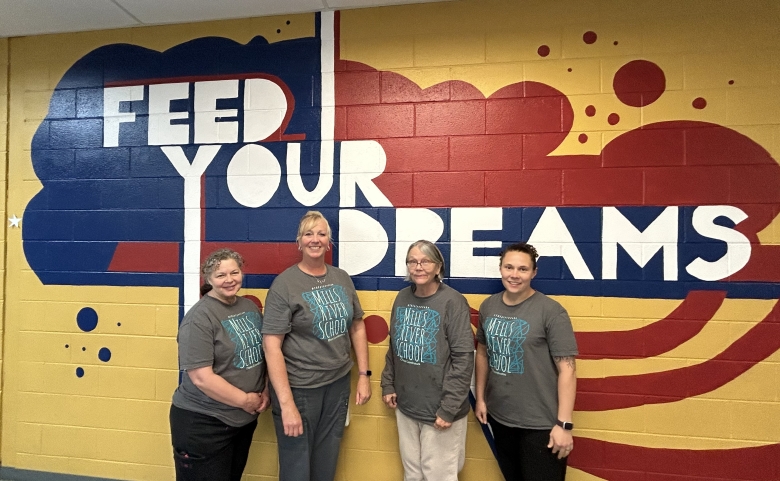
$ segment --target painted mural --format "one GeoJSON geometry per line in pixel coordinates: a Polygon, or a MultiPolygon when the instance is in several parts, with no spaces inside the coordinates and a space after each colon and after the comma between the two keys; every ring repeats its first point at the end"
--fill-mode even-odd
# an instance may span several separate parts
{"type": "MultiPolygon", "coordinates": [[[[320,209],[335,228],[332,262],[351,274],[366,309],[373,370],[380,371],[387,339],[390,302],[404,283],[406,247],[420,237],[438,242],[448,267],[448,283],[467,295],[474,313],[486,295],[500,290],[497,253],[509,243],[527,239],[541,254],[535,288],[560,300],[571,312],[581,355],[575,417],[575,446],[567,479],[585,481],[780,480],[780,392],[780,237],[775,219],[780,212],[780,120],[774,112],[759,118],[760,130],[726,115],[755,77],[727,65],[702,88],[685,91],[680,64],[697,65],[690,55],[653,54],[649,39],[638,49],[636,33],[606,21],[558,23],[555,30],[530,29],[534,16],[560,7],[532,6],[530,16],[477,36],[459,23],[475,11],[495,20],[498,7],[515,14],[521,7],[497,1],[317,13],[293,19],[312,25],[310,34],[278,41],[271,32],[246,38],[196,34],[162,48],[144,47],[144,41],[108,42],[87,50],[45,89],[46,109],[16,163],[29,162],[39,186],[22,200],[20,245],[39,295],[56,302],[70,301],[66,292],[110,292],[111,302],[78,293],[48,346],[60,353],[11,359],[43,373],[48,355],[57,363],[55,394],[107,396],[101,389],[138,340],[133,316],[112,316],[110,304],[160,291],[153,319],[168,341],[158,345],[175,364],[175,324],[198,297],[200,259],[219,246],[230,246],[247,257],[245,285],[251,298],[260,306],[275,275],[296,261],[295,228],[303,212],[320,209]],[[411,47],[414,61],[400,60],[411,47]],[[421,27],[421,18],[441,21],[421,27]]],[[[149,470],[126,468],[128,460],[94,449],[95,466],[83,468],[90,455],[62,450],[47,420],[32,441],[20,433],[37,422],[33,413],[4,415],[3,464],[31,470],[95,475],[120,479],[167,479],[164,411],[176,364],[155,382],[155,454],[149,470]],[[71,461],[51,461],[65,452],[71,461]]],[[[340,471],[341,479],[391,479],[398,474],[397,448],[379,398],[355,412],[340,471]],[[386,474],[372,472],[374,463],[387,464],[386,474]]],[[[480,430],[471,416],[465,479],[501,478],[490,452],[490,432],[480,430]]],[[[267,452],[259,462],[256,447],[247,479],[274,479],[275,459],[267,452]]],[[[769,106],[779,102],[780,63],[769,69],[769,106]]],[[[9,386],[23,393],[47,389],[11,379],[9,386]]],[[[146,431],[102,421],[89,429],[146,431]]],[[[274,441],[270,424],[260,427],[263,450],[274,441]]],[[[120,365],[138,371],[161,365],[120,365]]],[[[278,34],[291,23],[280,16],[278,34]]],[[[37,301],[21,293],[23,306],[37,301]]]]}

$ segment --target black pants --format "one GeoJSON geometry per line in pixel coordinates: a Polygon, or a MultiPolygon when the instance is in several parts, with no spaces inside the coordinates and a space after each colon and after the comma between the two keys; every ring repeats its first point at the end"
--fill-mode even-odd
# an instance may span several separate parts
{"type": "Polygon", "coordinates": [[[242,427],[231,427],[216,418],[171,406],[170,419],[174,461],[177,481],[240,481],[248,456],[254,431],[257,425],[256,420],[242,427]]]}
{"type": "Polygon", "coordinates": [[[567,458],[558,459],[556,454],[552,454],[551,448],[547,448],[550,430],[539,430],[508,427],[496,421],[492,416],[488,415],[488,421],[492,430],[495,444],[497,460],[503,475],[507,481],[565,481],[567,458]]]}

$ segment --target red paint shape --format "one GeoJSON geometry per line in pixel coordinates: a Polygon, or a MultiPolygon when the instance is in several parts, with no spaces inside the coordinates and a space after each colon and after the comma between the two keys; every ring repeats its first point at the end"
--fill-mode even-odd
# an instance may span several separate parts
{"type": "Polygon", "coordinates": [[[603,167],[624,167],[628,166],[645,167],[682,166],[686,165],[686,138],[685,131],[674,129],[638,129],[614,139],[605,149],[602,154],[603,167]]]}
{"type": "Polygon", "coordinates": [[[734,80],[729,80],[728,83],[729,85],[733,85],[734,84],[734,80]]]}
{"type": "Polygon", "coordinates": [[[414,135],[414,105],[406,104],[402,105],[380,105],[347,107],[347,138],[352,139],[361,139],[372,138],[376,139],[392,137],[410,137],[414,135]]]}
{"type": "Polygon", "coordinates": [[[568,72],[572,72],[572,68],[568,68],[567,70],[568,72]]]}
{"type": "Polygon", "coordinates": [[[414,174],[410,173],[394,173],[382,175],[373,180],[381,192],[390,200],[394,207],[410,207],[414,206],[413,191],[413,184],[414,174]]]}
{"type": "Polygon", "coordinates": [[[358,71],[356,72],[340,72],[336,74],[338,77],[337,87],[335,92],[337,105],[341,106],[363,104],[378,104],[380,101],[380,73],[376,71],[358,71]]]}
{"type": "Polygon", "coordinates": [[[710,166],[704,167],[669,167],[662,168],[658,167],[645,169],[645,205],[660,205],[659,202],[674,205],[696,205],[717,204],[720,199],[728,198],[729,180],[729,169],[725,167],[710,166]]]}
{"type": "Polygon", "coordinates": [[[593,117],[596,113],[596,109],[595,106],[591,105],[588,105],[585,110],[585,114],[589,117],[593,117]]]}
{"type": "Polygon", "coordinates": [[[651,404],[668,403],[710,392],[732,381],[760,362],[780,349],[780,301],[767,316],[718,355],[697,365],[648,374],[578,379],[578,393],[575,409],[579,411],[603,411],[651,404]]]}
{"type": "Polygon", "coordinates": [[[614,125],[618,124],[620,120],[620,116],[616,113],[611,113],[608,117],[607,122],[608,120],[609,125],[614,125]]]}
{"type": "Polygon", "coordinates": [[[780,478],[780,444],[728,449],[683,449],[653,448],[615,443],[578,436],[575,439],[575,448],[569,458],[569,465],[607,481],[683,481],[703,480],[722,481],[733,480],[756,481],[774,481],[780,478]]]}
{"type": "MultiPolygon", "coordinates": [[[[381,72],[381,103],[397,103],[441,101],[450,100],[450,82],[445,82],[432,86],[424,90],[401,75],[393,72],[381,72]]],[[[337,75],[337,86],[340,79],[337,75]]]]}
{"type": "Polygon", "coordinates": [[[583,144],[587,142],[588,141],[588,137],[587,134],[583,133],[580,133],[578,137],[578,141],[583,144]]]}
{"type": "Polygon", "coordinates": [[[487,123],[487,133],[549,133],[556,132],[565,133],[571,128],[573,117],[573,111],[569,103],[558,97],[534,97],[530,98],[490,99],[487,103],[486,117],[487,123]]]}
{"type": "Polygon", "coordinates": [[[108,272],[134,272],[157,273],[179,273],[179,242],[119,242],[108,268],[108,272]]]}
{"type": "Polygon", "coordinates": [[[244,295],[243,297],[253,302],[258,308],[262,313],[263,306],[262,301],[261,303],[260,299],[253,295],[244,295]]]}
{"type": "Polygon", "coordinates": [[[641,328],[627,331],[581,332],[575,333],[580,354],[578,357],[585,359],[636,359],[656,356],[672,350],[697,335],[721,306],[727,293],[720,291],[691,291],[680,305],[665,318],[641,328]]]}
{"type": "Polygon", "coordinates": [[[416,135],[423,136],[468,135],[485,134],[485,101],[456,101],[444,103],[423,103],[415,106],[416,135]]]}
{"type": "Polygon", "coordinates": [[[447,171],[449,167],[449,143],[447,137],[411,137],[405,138],[381,139],[379,142],[382,146],[388,159],[394,159],[394,163],[388,163],[385,172],[387,173],[429,171],[447,171]],[[425,165],[421,166],[419,160],[425,158],[425,165]]]}
{"type": "Polygon", "coordinates": [[[415,174],[413,183],[414,193],[414,205],[429,207],[472,207],[485,205],[484,186],[484,172],[443,172],[441,173],[421,173],[415,174]],[[451,195],[450,192],[457,192],[457,195],[451,195]]]}
{"type": "Polygon", "coordinates": [[[697,109],[704,109],[707,105],[707,100],[701,97],[697,97],[699,98],[694,99],[692,103],[692,106],[697,109]]]}
{"type": "Polygon", "coordinates": [[[449,170],[457,171],[476,170],[492,171],[499,165],[503,169],[522,169],[522,136],[518,134],[502,135],[459,136],[450,138],[450,157],[449,170]]]}
{"type": "Polygon", "coordinates": [[[778,189],[776,168],[772,166],[762,165],[747,165],[745,166],[729,167],[729,186],[728,190],[730,194],[729,199],[735,204],[780,204],[780,189],[778,189]]]}
{"type": "Polygon", "coordinates": [[[538,47],[537,52],[539,56],[543,57],[547,57],[550,53],[550,47],[546,45],[542,45],[538,47]]]}
{"type": "Polygon", "coordinates": [[[388,324],[383,317],[376,315],[370,315],[364,319],[365,328],[366,328],[367,341],[373,344],[378,344],[382,342],[387,338],[389,331],[388,324]]]}
{"type": "Polygon", "coordinates": [[[638,168],[612,169],[594,168],[596,169],[572,169],[563,171],[563,204],[569,206],[579,206],[592,205],[594,198],[609,199],[604,205],[635,205],[643,203],[643,170],[638,168]]]}
{"type": "Polygon", "coordinates": [[[597,39],[597,34],[592,31],[588,31],[583,34],[583,42],[587,44],[591,44],[595,43],[597,39]]]}
{"type": "Polygon", "coordinates": [[[523,170],[511,172],[485,172],[486,198],[487,205],[499,205],[509,207],[521,207],[562,205],[562,179],[560,170],[523,170]]]}
{"type": "Polygon", "coordinates": [[[614,41],[613,44],[614,45],[616,45],[614,46],[618,45],[618,41],[614,41]]]}
{"type": "Polygon", "coordinates": [[[654,63],[644,60],[634,60],[623,65],[616,73],[613,79],[613,88],[618,99],[624,104],[635,107],[640,107],[649,105],[656,101],[665,91],[665,76],[663,70],[654,63]]]}
{"type": "MultiPolygon", "coordinates": [[[[244,258],[245,262],[242,269],[245,274],[277,274],[300,261],[301,255],[297,248],[297,244],[293,242],[287,243],[261,243],[239,242],[220,243],[216,242],[202,242],[201,247],[201,262],[212,252],[225,246],[240,253],[244,258]]],[[[332,263],[332,251],[328,251],[325,258],[328,263],[332,263]]]]}

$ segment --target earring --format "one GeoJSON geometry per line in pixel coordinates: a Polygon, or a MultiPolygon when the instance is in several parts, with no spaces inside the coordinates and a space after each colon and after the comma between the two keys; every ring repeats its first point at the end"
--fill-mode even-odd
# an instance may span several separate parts
{"type": "Polygon", "coordinates": [[[302,251],[302,247],[299,243],[298,248],[299,249],[297,250],[302,251]]]}

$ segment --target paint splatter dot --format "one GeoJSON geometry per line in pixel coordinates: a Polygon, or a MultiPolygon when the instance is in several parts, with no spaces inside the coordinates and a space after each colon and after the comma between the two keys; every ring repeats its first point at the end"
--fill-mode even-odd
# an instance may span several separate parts
{"type": "Polygon", "coordinates": [[[568,68],[567,70],[568,72],[572,72],[572,68],[568,68]]]}
{"type": "Polygon", "coordinates": [[[623,103],[629,106],[640,107],[649,105],[656,101],[665,91],[665,76],[663,70],[655,63],[644,60],[634,60],[623,65],[616,73],[613,79],[613,88],[618,99],[623,103]]]}
{"type": "Polygon", "coordinates": [[[121,322],[117,322],[117,326],[121,326],[121,322]]]}
{"type": "Polygon", "coordinates": [[[615,125],[619,123],[620,119],[619,115],[616,113],[611,113],[608,117],[607,122],[611,125],[615,125]]]}
{"type": "Polygon", "coordinates": [[[383,317],[375,315],[370,315],[364,319],[366,331],[367,339],[370,343],[375,344],[381,343],[383,341],[387,338],[389,331],[388,324],[383,317]]]}
{"type": "Polygon", "coordinates": [[[729,80],[728,83],[729,85],[733,85],[734,84],[734,80],[729,80]]]}
{"type": "Polygon", "coordinates": [[[597,35],[594,31],[588,31],[583,34],[583,41],[587,44],[591,44],[595,43],[597,39],[597,35]]]}
{"type": "Polygon", "coordinates": [[[80,378],[84,376],[84,370],[82,367],[78,367],[76,370],[76,376],[80,378]]]}
{"type": "Polygon", "coordinates": [[[262,311],[263,307],[262,303],[256,296],[250,295],[245,295],[243,297],[253,302],[258,308],[258,309],[262,311]]]}
{"type": "Polygon", "coordinates": [[[69,348],[69,344],[66,344],[65,347],[66,349],[69,348]]]}
{"type": "Polygon", "coordinates": [[[89,307],[85,307],[80,310],[77,315],[77,325],[82,331],[89,332],[95,329],[98,323],[98,316],[95,310],[89,307]]]}
{"type": "Polygon", "coordinates": [[[541,45],[537,50],[538,55],[542,57],[547,57],[550,53],[550,47],[546,45],[541,45]]]}
{"type": "Polygon", "coordinates": [[[614,40],[613,45],[617,46],[618,45],[618,41],[615,41],[614,40]]]}
{"type": "Polygon", "coordinates": [[[281,33],[281,29],[277,29],[276,33],[279,34],[281,33]]]}
{"type": "Polygon", "coordinates": [[[82,351],[86,351],[86,347],[82,347],[82,351]]]}
{"type": "Polygon", "coordinates": [[[578,141],[583,144],[587,142],[588,138],[587,134],[583,133],[581,133],[578,137],[578,141]]]}
{"type": "Polygon", "coordinates": [[[591,105],[588,105],[585,109],[585,113],[588,117],[592,117],[596,114],[596,110],[595,106],[591,105]]]}
{"type": "Polygon", "coordinates": [[[290,25],[291,22],[288,20],[287,22],[286,20],[286,25],[290,25]]]}
{"type": "Polygon", "coordinates": [[[99,350],[98,357],[101,361],[106,362],[108,362],[111,358],[111,353],[110,349],[104,347],[99,350]]]}
{"type": "Polygon", "coordinates": [[[692,106],[697,109],[704,109],[707,105],[707,100],[701,97],[697,97],[699,98],[694,99],[692,103],[692,106]]]}

